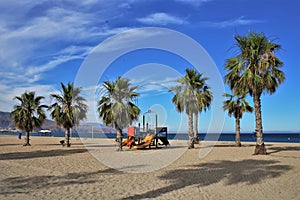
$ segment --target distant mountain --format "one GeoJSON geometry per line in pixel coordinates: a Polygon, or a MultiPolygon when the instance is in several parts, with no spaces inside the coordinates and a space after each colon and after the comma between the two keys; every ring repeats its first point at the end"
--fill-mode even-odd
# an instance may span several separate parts
{"type": "Polygon", "coordinates": [[[15,129],[15,126],[13,125],[11,117],[9,112],[4,112],[0,111],[0,129],[15,129]]]}
{"type": "MultiPolygon", "coordinates": [[[[12,118],[9,112],[4,112],[0,111],[0,130],[5,131],[15,131],[16,129],[16,128],[12,121],[12,118]]],[[[42,129],[45,129],[50,130],[55,133],[55,132],[59,132],[63,131],[62,129],[57,127],[54,121],[46,119],[42,127],[40,128],[35,130],[35,132],[37,132],[42,129]]]]}
{"type": "MultiPolygon", "coordinates": [[[[96,123],[83,123],[78,126],[79,127],[74,127],[73,131],[75,131],[83,133],[89,133],[92,131],[95,133],[110,133],[115,132],[115,129],[106,126],[102,124],[96,123]]],[[[4,112],[0,111],[0,131],[15,131],[17,130],[14,124],[13,124],[11,116],[9,112],[4,112]]],[[[65,131],[61,128],[58,128],[53,120],[46,119],[42,127],[38,129],[34,130],[34,132],[37,132],[41,130],[41,129],[45,129],[49,130],[53,133],[60,133],[65,131]]]]}

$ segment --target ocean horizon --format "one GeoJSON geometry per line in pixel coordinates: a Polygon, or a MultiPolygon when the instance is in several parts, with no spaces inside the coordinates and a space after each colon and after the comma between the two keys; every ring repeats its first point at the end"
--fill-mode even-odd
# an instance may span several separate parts
{"type": "MultiPolygon", "coordinates": [[[[264,132],[264,142],[274,142],[295,143],[300,143],[300,133],[296,132],[264,132]]],[[[220,134],[218,133],[199,133],[199,140],[216,141],[235,141],[235,133],[225,132],[220,134]]],[[[83,132],[85,133],[72,132],[71,137],[78,138],[105,138],[112,139],[116,137],[116,133],[101,133],[83,132]]],[[[187,133],[181,132],[177,133],[173,132],[169,132],[166,137],[170,140],[187,140],[188,138],[187,133]]],[[[241,133],[241,142],[255,142],[256,140],[254,133],[241,133]]],[[[33,132],[29,134],[32,136],[43,136],[60,137],[64,137],[64,132],[45,134],[41,135],[41,133],[33,132]]],[[[17,132],[1,131],[0,134],[3,135],[15,135],[17,138],[21,132],[17,132]]],[[[125,138],[127,137],[127,133],[124,133],[123,136],[125,138]]],[[[22,133],[21,137],[25,137],[25,133],[22,133]]]]}

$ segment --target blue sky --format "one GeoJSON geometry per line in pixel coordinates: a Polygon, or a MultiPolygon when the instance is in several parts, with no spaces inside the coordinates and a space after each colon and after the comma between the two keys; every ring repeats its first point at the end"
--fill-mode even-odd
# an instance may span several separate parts
{"type": "MultiPolygon", "coordinates": [[[[60,82],[75,81],[81,68],[89,56],[94,53],[97,46],[117,35],[127,32],[136,34],[138,38],[151,36],[152,32],[130,31],[148,27],[158,27],[178,32],[200,44],[206,51],[214,62],[219,73],[215,76],[225,77],[224,64],[226,59],[233,56],[234,52],[229,50],[234,44],[233,35],[245,35],[250,31],[263,32],[276,42],[282,45],[282,50],[277,54],[284,63],[283,71],[286,75],[286,81],[278,89],[276,93],[270,96],[266,94],[262,98],[263,127],[265,131],[300,131],[300,107],[299,103],[300,93],[300,81],[298,77],[300,73],[297,60],[299,53],[299,27],[300,15],[298,11],[300,4],[297,0],[284,1],[284,0],[169,0],[164,1],[154,0],[139,0],[101,1],[89,0],[82,2],[68,0],[52,1],[32,1],[28,0],[20,1],[0,1],[0,96],[0,111],[11,111],[14,104],[13,97],[27,91],[35,91],[39,95],[46,96],[45,103],[50,103],[49,94],[57,92],[60,87],[60,82]]],[[[144,113],[150,108],[159,112],[159,120],[161,125],[167,125],[172,131],[186,131],[186,116],[178,114],[171,102],[172,94],[167,92],[168,88],[174,84],[174,80],[184,74],[184,69],[193,66],[187,60],[171,52],[155,49],[139,49],[120,56],[107,66],[99,78],[99,84],[104,80],[114,80],[118,75],[132,78],[132,83],[141,85],[139,91],[141,95],[138,104],[144,113]]],[[[212,121],[212,111],[221,109],[214,105],[210,110],[200,115],[199,125],[200,132],[205,132],[214,125],[219,121],[212,121]]],[[[90,107],[87,122],[100,121],[93,115],[96,90],[89,88],[83,88],[85,96],[90,107]]],[[[254,114],[245,114],[241,122],[242,132],[251,132],[255,130],[254,114]]],[[[224,113],[219,116],[225,118],[223,132],[234,132],[234,119],[227,117],[224,113]]],[[[196,66],[202,72],[208,74],[205,67],[196,66]]],[[[215,77],[210,77],[209,85],[214,85],[215,77]]],[[[223,100],[221,96],[216,96],[214,101],[223,100]]],[[[101,60],[97,60],[99,67],[101,67],[101,60]]],[[[180,42],[174,40],[174,45],[180,42]]],[[[247,99],[252,104],[252,98],[247,99]]],[[[229,92],[227,86],[224,91],[229,92]]],[[[90,77],[86,77],[87,83],[90,77]]],[[[127,44],[122,41],[122,45],[127,44]]]]}

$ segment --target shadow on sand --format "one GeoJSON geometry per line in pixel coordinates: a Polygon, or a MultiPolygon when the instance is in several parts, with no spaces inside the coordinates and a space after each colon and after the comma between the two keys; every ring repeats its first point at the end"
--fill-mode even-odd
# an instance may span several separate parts
{"type": "Polygon", "coordinates": [[[0,194],[4,195],[11,194],[22,193],[29,194],[33,191],[53,187],[57,187],[71,185],[91,184],[99,181],[100,180],[95,178],[95,175],[100,174],[121,173],[113,169],[107,169],[103,170],[99,170],[94,172],[86,173],[71,173],[61,176],[50,176],[52,175],[45,176],[23,177],[15,177],[9,178],[2,180],[3,186],[0,186],[0,194]]]}
{"type": "Polygon", "coordinates": [[[169,171],[165,174],[159,177],[159,179],[164,180],[170,181],[170,185],[160,188],[149,191],[142,194],[138,194],[123,198],[123,200],[136,199],[153,198],[157,198],[166,193],[167,193],[190,186],[194,186],[199,187],[206,186],[217,183],[223,181],[225,185],[231,185],[241,183],[251,184],[255,184],[260,182],[265,179],[278,177],[284,172],[293,169],[289,166],[280,164],[278,161],[266,160],[251,160],[233,161],[220,161],[190,166],[183,169],[178,169],[169,171]]]}
{"type": "Polygon", "coordinates": [[[0,154],[0,160],[11,160],[26,159],[43,157],[47,157],[62,156],[73,154],[84,153],[88,151],[85,149],[55,149],[53,150],[41,151],[41,150],[29,152],[18,152],[6,153],[0,154]]]}
{"type": "Polygon", "coordinates": [[[300,158],[300,147],[298,146],[287,146],[285,147],[273,147],[266,149],[268,150],[268,154],[271,156],[278,157],[295,158],[300,158]],[[286,152],[282,155],[278,154],[281,152],[286,152]],[[294,153],[291,155],[290,151],[294,153]]]}
{"type": "MultiPolygon", "coordinates": [[[[198,187],[208,186],[222,181],[224,185],[232,185],[240,183],[244,183],[250,185],[259,183],[267,179],[279,177],[284,173],[292,169],[291,166],[280,164],[279,161],[269,160],[260,160],[248,159],[250,160],[234,161],[225,160],[187,166],[181,169],[170,170],[158,177],[159,181],[167,181],[169,185],[155,189],[149,188],[149,190],[123,198],[124,200],[131,199],[160,198],[164,194],[191,186],[198,187]]],[[[90,184],[97,183],[102,180],[106,180],[108,176],[117,176],[125,174],[114,169],[105,169],[92,172],[69,173],[69,174],[58,176],[51,175],[27,177],[12,177],[1,180],[0,189],[0,194],[4,195],[20,193],[25,194],[29,194],[33,191],[47,188],[73,185],[90,184]],[[99,174],[103,174],[103,176],[98,176],[99,174]]]]}
{"type": "Polygon", "coordinates": [[[7,143],[9,144],[0,144],[0,148],[2,145],[3,147],[10,146],[21,146],[23,144],[19,144],[15,143],[13,144],[7,143]]]}
{"type": "MultiPolygon", "coordinates": [[[[243,142],[241,147],[236,147],[236,146],[235,143],[228,142],[228,143],[221,144],[207,145],[202,145],[198,148],[216,148],[231,147],[229,148],[235,147],[238,149],[239,148],[247,147],[251,147],[255,148],[256,144],[244,144],[243,142]]],[[[272,144],[266,144],[264,145],[268,148],[274,145],[272,144]]]]}
{"type": "Polygon", "coordinates": [[[284,151],[291,151],[300,152],[300,146],[289,146],[285,147],[274,147],[268,148],[269,152],[269,154],[273,154],[284,151]]]}

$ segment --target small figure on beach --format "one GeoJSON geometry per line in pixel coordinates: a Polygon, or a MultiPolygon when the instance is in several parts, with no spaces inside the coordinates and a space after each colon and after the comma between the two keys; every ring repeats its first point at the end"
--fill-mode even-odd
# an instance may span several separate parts
{"type": "Polygon", "coordinates": [[[65,145],[65,140],[60,140],[60,144],[64,147],[65,145]]]}
{"type": "Polygon", "coordinates": [[[18,139],[21,139],[22,135],[22,133],[19,133],[18,135],[18,139]]]}

